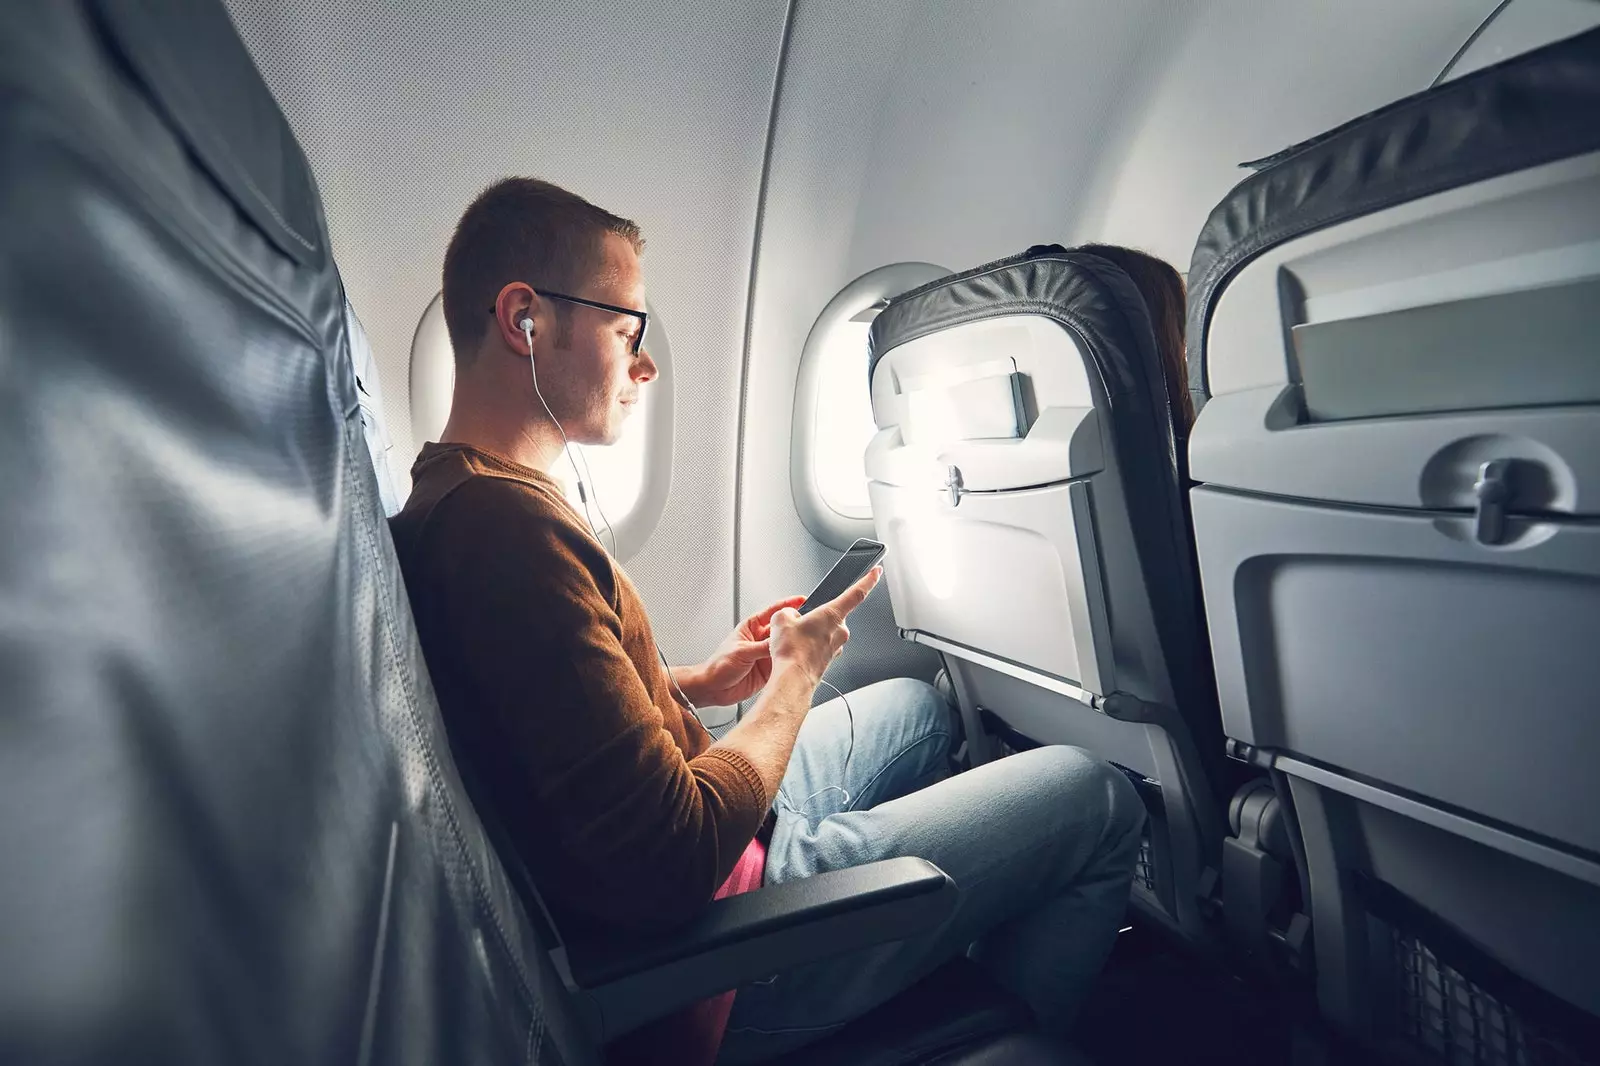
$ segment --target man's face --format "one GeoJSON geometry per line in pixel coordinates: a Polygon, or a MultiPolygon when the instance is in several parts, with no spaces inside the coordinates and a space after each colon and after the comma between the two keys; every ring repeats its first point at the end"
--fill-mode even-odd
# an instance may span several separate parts
{"type": "MultiPolygon", "coordinates": [[[[639,400],[641,387],[656,376],[657,368],[645,346],[635,355],[632,347],[642,325],[636,317],[553,300],[545,301],[559,322],[552,345],[540,353],[539,370],[551,365],[557,369],[548,382],[541,376],[540,384],[568,439],[578,443],[608,445],[619,439],[624,422],[639,400]]],[[[570,295],[619,307],[646,310],[645,289],[639,257],[627,239],[608,233],[604,241],[601,269],[570,295]]]]}

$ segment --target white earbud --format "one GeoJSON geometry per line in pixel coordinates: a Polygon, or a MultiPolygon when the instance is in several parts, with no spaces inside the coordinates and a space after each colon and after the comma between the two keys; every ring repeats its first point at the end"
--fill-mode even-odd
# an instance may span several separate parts
{"type": "MultiPolygon", "coordinates": [[[[538,388],[537,379],[537,370],[534,360],[533,333],[533,322],[531,317],[524,317],[519,321],[518,326],[524,333],[530,356],[530,365],[536,392],[538,388]]],[[[543,398],[541,393],[540,400],[543,405],[543,398]]],[[[552,413],[552,420],[555,420],[552,413]]]]}

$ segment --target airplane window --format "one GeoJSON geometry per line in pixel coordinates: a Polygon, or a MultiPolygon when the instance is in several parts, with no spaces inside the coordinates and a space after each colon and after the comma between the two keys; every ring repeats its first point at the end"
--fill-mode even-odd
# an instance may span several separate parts
{"type": "MultiPolygon", "coordinates": [[[[635,553],[654,527],[664,508],[672,446],[670,356],[666,336],[653,305],[645,342],[661,373],[659,378],[645,386],[617,444],[609,446],[576,446],[559,456],[549,473],[562,485],[573,507],[583,514],[586,507],[579,495],[573,462],[589,490],[589,518],[606,543],[623,559],[635,553]]],[[[413,342],[411,371],[413,428],[418,441],[437,440],[447,419],[454,382],[454,359],[444,321],[442,299],[436,296],[423,316],[413,342]]]]}
{"type": "Polygon", "coordinates": [[[818,492],[829,507],[844,516],[861,519],[871,518],[864,458],[864,452],[876,430],[866,378],[868,331],[878,309],[872,308],[837,325],[825,339],[817,355],[821,362],[813,432],[815,476],[818,492]]]}
{"type": "MultiPolygon", "coordinates": [[[[591,508],[598,504],[591,521],[598,527],[608,520],[614,529],[626,521],[640,501],[646,473],[645,459],[651,413],[660,393],[653,382],[641,389],[639,399],[616,444],[609,446],[574,446],[577,467],[590,490],[591,508]]],[[[573,466],[564,452],[550,472],[561,482],[572,505],[582,514],[584,507],[573,478],[573,466]]]]}
{"type": "Polygon", "coordinates": [[[851,282],[827,304],[813,326],[804,346],[796,390],[791,457],[791,483],[798,513],[810,531],[822,542],[843,549],[859,536],[872,536],[873,527],[864,454],[877,430],[872,413],[867,368],[867,340],[871,322],[889,298],[950,273],[946,268],[926,263],[898,263],[875,269],[851,282]]]}

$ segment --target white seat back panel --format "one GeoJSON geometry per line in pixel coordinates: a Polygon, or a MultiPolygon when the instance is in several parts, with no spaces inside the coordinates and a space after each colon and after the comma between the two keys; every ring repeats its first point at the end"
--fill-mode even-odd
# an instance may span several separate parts
{"type": "Polygon", "coordinates": [[[1054,321],[1038,315],[1017,315],[962,324],[910,341],[891,350],[877,363],[872,380],[872,405],[878,432],[865,455],[869,479],[902,486],[943,484],[952,465],[960,470],[963,486],[972,491],[994,491],[1054,484],[1101,469],[1100,438],[1085,361],[1072,335],[1054,321]]]}
{"type": "Polygon", "coordinates": [[[1097,661],[1092,634],[1105,628],[1103,599],[1097,582],[1099,562],[1092,543],[1079,541],[1077,515],[1086,530],[1093,531],[1087,505],[1088,486],[1080,482],[1002,493],[966,493],[955,507],[934,487],[900,487],[874,481],[868,485],[877,529],[887,548],[885,571],[898,626],[971,647],[1102,694],[1112,666],[1097,661]],[[1083,574],[1086,567],[1094,575],[1087,588],[1083,574]]]}

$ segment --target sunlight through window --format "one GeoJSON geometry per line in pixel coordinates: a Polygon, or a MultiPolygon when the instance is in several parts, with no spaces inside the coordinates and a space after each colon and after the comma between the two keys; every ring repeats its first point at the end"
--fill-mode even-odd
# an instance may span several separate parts
{"type": "Polygon", "coordinates": [[[852,518],[871,517],[864,453],[876,430],[867,379],[867,339],[871,321],[850,320],[838,324],[820,352],[821,365],[813,436],[816,485],[823,500],[834,511],[852,518]]]}

